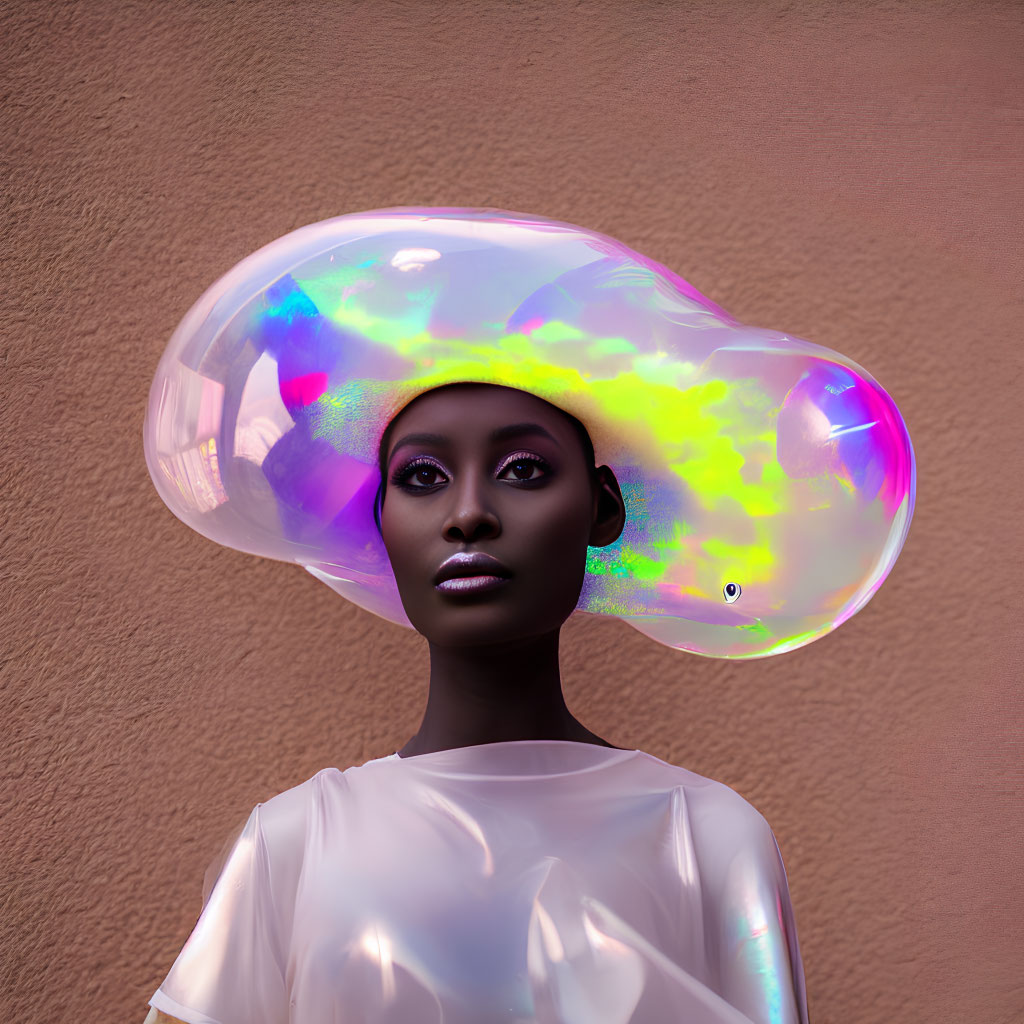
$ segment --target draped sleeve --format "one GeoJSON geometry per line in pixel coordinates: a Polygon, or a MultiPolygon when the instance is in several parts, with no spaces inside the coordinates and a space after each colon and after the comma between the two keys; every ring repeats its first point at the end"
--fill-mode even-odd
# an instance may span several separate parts
{"type": "Polygon", "coordinates": [[[774,833],[760,813],[728,787],[716,783],[710,796],[714,811],[706,802],[695,828],[704,889],[707,950],[721,997],[755,1024],[808,1024],[804,975],[787,877],[774,833]]]}
{"type": "Polygon", "coordinates": [[[287,953],[281,932],[280,897],[275,898],[270,856],[264,830],[264,805],[258,804],[253,810],[224,863],[198,921],[169,972],[149,1003],[153,1007],[188,1024],[285,1024],[288,1020],[288,1000],[285,971],[287,953]]]}

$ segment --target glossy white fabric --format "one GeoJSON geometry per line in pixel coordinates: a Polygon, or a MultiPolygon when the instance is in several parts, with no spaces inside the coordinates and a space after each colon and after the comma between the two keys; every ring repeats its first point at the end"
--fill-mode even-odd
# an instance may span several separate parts
{"type": "Polygon", "coordinates": [[[150,1005],[189,1024],[625,1024],[803,1024],[807,1020],[803,973],[784,868],[772,831],[761,815],[732,789],[643,753],[567,741],[516,741],[455,749],[405,758],[391,755],[342,772],[331,767],[254,809],[224,866],[202,915],[150,1005]]]}

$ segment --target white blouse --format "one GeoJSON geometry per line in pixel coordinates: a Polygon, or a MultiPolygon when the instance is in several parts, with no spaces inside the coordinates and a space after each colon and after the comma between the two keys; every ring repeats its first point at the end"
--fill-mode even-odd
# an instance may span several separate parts
{"type": "Polygon", "coordinates": [[[807,1024],[804,978],[786,877],[774,835],[763,817],[732,789],[644,753],[569,741],[530,740],[479,745],[401,758],[396,753],[341,772],[333,767],[256,807],[229,856],[198,922],[150,1005],[189,1024],[663,1024],[807,1024]]]}

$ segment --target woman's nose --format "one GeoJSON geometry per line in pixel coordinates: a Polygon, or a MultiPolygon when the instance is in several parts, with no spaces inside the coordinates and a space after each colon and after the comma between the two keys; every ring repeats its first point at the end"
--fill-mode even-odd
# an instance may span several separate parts
{"type": "Polygon", "coordinates": [[[447,538],[470,541],[483,537],[497,536],[501,532],[500,520],[495,509],[484,492],[484,485],[468,477],[451,489],[453,500],[444,525],[444,533],[447,538]]]}

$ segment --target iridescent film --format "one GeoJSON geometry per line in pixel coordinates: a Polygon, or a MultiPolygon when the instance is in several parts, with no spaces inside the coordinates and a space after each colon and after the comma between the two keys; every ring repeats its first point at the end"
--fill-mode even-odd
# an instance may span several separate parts
{"type": "Polygon", "coordinates": [[[396,753],[341,772],[333,767],[255,807],[222,868],[201,917],[150,1004],[180,1021],[258,1024],[778,1024],[807,1024],[806,984],[785,869],[772,831],[761,815],[732,789],[643,753],[570,741],[496,742],[401,758],[396,753]]]}
{"type": "Polygon", "coordinates": [[[391,418],[419,393],[460,380],[498,384],[531,392],[579,418],[591,433],[597,461],[613,469],[626,502],[627,524],[618,542],[590,550],[578,611],[619,617],[661,643],[694,653],[735,659],[767,656],[798,648],[827,633],[864,606],[888,575],[907,535],[914,505],[915,473],[912,445],[898,408],[868,372],[842,354],[798,338],[741,324],[670,270],[598,232],[537,216],[490,209],[398,208],[345,215],[294,231],[243,260],[202,295],[171,338],[153,381],[145,427],[145,456],[158,492],[175,515],[208,538],[242,551],[300,564],[344,597],[393,622],[409,626],[374,517],[380,437],[391,418]]]}

